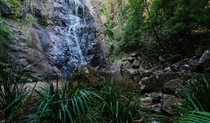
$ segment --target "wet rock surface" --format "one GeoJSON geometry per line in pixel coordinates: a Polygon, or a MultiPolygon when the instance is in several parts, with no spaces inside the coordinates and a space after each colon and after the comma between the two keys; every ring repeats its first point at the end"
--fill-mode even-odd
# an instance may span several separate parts
{"type": "MultiPolygon", "coordinates": [[[[52,0],[54,1],[48,0],[43,3],[40,1],[36,1],[35,4],[34,13],[28,10],[24,12],[34,15],[38,21],[33,23],[25,24],[20,24],[13,20],[7,19],[7,23],[10,28],[11,34],[14,40],[14,44],[10,45],[11,52],[11,56],[14,62],[19,65],[20,68],[22,68],[26,77],[30,78],[30,81],[36,81],[48,77],[52,79],[56,78],[58,76],[66,77],[70,75],[77,67],[83,64],[87,64],[93,67],[97,66],[102,62],[104,62],[104,54],[102,50],[99,37],[96,33],[96,27],[93,17],[90,13],[89,9],[82,0],[74,1],[76,0],[52,0]]],[[[13,14],[9,7],[1,3],[0,4],[0,11],[2,15],[6,15],[13,14]]]]}
{"type": "Polygon", "coordinates": [[[16,43],[10,46],[11,50],[11,56],[16,65],[18,66],[24,74],[22,75],[25,77],[30,79],[25,81],[36,81],[44,78],[47,77],[53,78],[57,76],[61,75],[61,73],[59,69],[54,65],[50,63],[50,62],[46,57],[44,51],[42,47],[42,44],[38,36],[38,30],[31,27],[23,29],[19,29],[21,28],[14,22],[12,21],[9,23],[12,31],[13,36],[15,39],[16,43]]]}

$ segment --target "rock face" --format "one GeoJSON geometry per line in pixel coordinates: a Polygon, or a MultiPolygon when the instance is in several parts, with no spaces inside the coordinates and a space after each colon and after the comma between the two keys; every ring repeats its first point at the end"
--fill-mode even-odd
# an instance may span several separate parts
{"type": "Polygon", "coordinates": [[[24,74],[23,76],[30,78],[30,81],[36,81],[41,79],[45,77],[54,77],[61,74],[60,70],[54,65],[50,63],[50,62],[46,57],[44,51],[42,47],[42,44],[39,38],[39,34],[37,33],[40,31],[34,28],[30,28],[20,29],[17,24],[16,24],[13,22],[9,22],[12,32],[15,42],[12,46],[11,44],[11,48],[12,54],[11,52],[12,59],[16,60],[15,61],[15,64],[18,65],[24,74]]]}
{"type": "MultiPolygon", "coordinates": [[[[66,77],[72,73],[75,68],[83,64],[87,64],[91,66],[95,67],[99,65],[101,61],[104,61],[104,53],[101,48],[100,38],[97,34],[96,27],[93,17],[89,12],[88,8],[82,0],[46,0],[45,2],[39,1],[35,2],[34,12],[28,11],[26,7],[22,9],[27,11],[24,12],[34,15],[37,18],[37,22],[32,23],[28,24],[24,23],[20,24],[18,22],[8,19],[6,19],[11,31],[12,36],[14,39],[14,44],[10,45],[11,51],[11,55],[14,60],[16,64],[20,64],[20,66],[23,70],[27,77],[32,78],[33,81],[46,77],[52,77],[61,76],[66,77]]],[[[11,14],[12,12],[7,13],[0,7],[1,13],[6,14],[11,14]]],[[[0,6],[7,7],[0,3],[0,6]]]]}
{"type": "Polygon", "coordinates": [[[89,12],[93,18],[95,22],[96,32],[96,34],[99,40],[100,45],[102,49],[104,57],[105,56],[107,56],[108,52],[108,47],[106,42],[105,33],[105,27],[100,16],[101,12],[101,7],[100,9],[102,2],[99,0],[85,0],[84,2],[85,4],[89,10],[89,12]]]}

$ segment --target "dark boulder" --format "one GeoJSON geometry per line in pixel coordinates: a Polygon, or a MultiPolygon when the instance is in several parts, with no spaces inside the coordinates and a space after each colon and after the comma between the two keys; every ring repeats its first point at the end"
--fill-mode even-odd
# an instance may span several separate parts
{"type": "Polygon", "coordinates": [[[160,90],[165,83],[171,80],[176,79],[181,77],[180,73],[170,72],[168,73],[161,73],[153,75],[154,76],[146,77],[142,78],[142,79],[139,83],[140,87],[140,91],[143,92],[149,92],[157,90],[160,90]]]}
{"type": "Polygon", "coordinates": [[[171,80],[165,83],[162,88],[162,92],[165,94],[175,94],[179,92],[181,90],[179,84],[182,84],[184,82],[182,80],[178,79],[173,79],[175,80],[171,80]]]}

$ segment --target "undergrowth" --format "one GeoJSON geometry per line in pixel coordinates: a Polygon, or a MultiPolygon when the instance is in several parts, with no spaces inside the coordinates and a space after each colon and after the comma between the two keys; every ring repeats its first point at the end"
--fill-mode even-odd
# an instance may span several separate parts
{"type": "MultiPolygon", "coordinates": [[[[64,123],[68,122],[73,123],[106,123],[110,122],[115,123],[123,123],[127,122],[132,123],[136,120],[142,119],[142,115],[141,108],[138,95],[132,91],[128,91],[125,86],[119,85],[114,82],[108,84],[104,82],[100,87],[93,89],[88,86],[84,86],[80,84],[66,81],[61,82],[62,83],[61,87],[58,86],[60,82],[53,83],[48,81],[45,86],[41,88],[35,88],[35,85],[32,90],[25,89],[24,83],[14,82],[13,79],[9,79],[12,78],[5,75],[7,74],[1,74],[3,78],[7,77],[7,80],[3,79],[3,83],[0,90],[0,109],[1,121],[10,122],[34,122],[38,123],[43,122],[59,122],[64,123]]],[[[11,70],[7,72],[12,73],[11,70]]]]}
{"type": "Polygon", "coordinates": [[[185,103],[181,109],[182,110],[179,110],[182,115],[180,119],[177,121],[180,123],[208,123],[210,120],[210,94],[209,96],[210,90],[210,75],[206,73],[197,78],[194,78],[192,75],[192,79],[190,82],[190,90],[182,86],[181,86],[183,94],[185,98],[185,103]]]}
{"type": "Polygon", "coordinates": [[[210,100],[209,95],[210,89],[209,85],[210,79],[209,74],[205,74],[198,78],[192,78],[190,85],[190,92],[185,87],[181,86],[186,105],[179,109],[178,112],[179,116],[172,120],[170,117],[162,115],[151,115],[150,117],[151,112],[145,112],[145,111],[140,104],[140,95],[133,89],[128,89],[128,83],[119,83],[115,81],[105,82],[101,82],[102,84],[96,88],[93,88],[89,85],[83,85],[85,82],[77,83],[66,81],[46,82],[46,85],[40,88],[36,88],[36,84],[32,89],[26,89],[25,84],[20,81],[20,77],[18,76],[14,79],[13,69],[8,69],[8,65],[1,62],[0,67],[1,76],[0,99],[0,118],[1,122],[33,122],[38,123],[45,122],[68,123],[66,122],[75,123],[133,123],[138,122],[143,123],[160,121],[165,122],[193,123],[193,122],[206,123],[210,120],[209,107],[209,102],[210,100]]]}

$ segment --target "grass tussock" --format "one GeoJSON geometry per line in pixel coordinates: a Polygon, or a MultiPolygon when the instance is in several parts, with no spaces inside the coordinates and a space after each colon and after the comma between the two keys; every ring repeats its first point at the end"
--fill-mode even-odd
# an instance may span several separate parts
{"type": "Polygon", "coordinates": [[[131,91],[126,90],[126,87],[121,84],[117,84],[114,81],[110,83],[102,82],[101,83],[100,87],[94,89],[87,85],[81,85],[80,83],[76,83],[65,81],[61,81],[62,85],[60,88],[59,85],[58,79],[56,85],[51,82],[47,82],[45,87],[40,88],[36,89],[36,83],[32,89],[27,89],[24,83],[19,82],[20,79],[12,79],[13,74],[12,69],[8,69],[4,67],[1,67],[1,76],[0,99],[0,118],[1,122],[33,122],[37,123],[44,122],[59,122],[64,123],[68,122],[73,123],[99,123],[103,122],[105,123],[109,122],[116,123],[114,122],[121,123],[127,122],[131,123],[138,119],[141,119],[141,114],[140,107],[141,109],[137,94],[133,90],[131,91]]]}
{"type": "Polygon", "coordinates": [[[197,78],[196,80],[193,76],[192,79],[190,82],[190,91],[186,88],[182,86],[181,85],[182,90],[185,100],[186,101],[181,110],[178,111],[182,114],[181,118],[177,121],[180,123],[208,123],[210,120],[210,94],[209,96],[210,90],[210,75],[206,73],[197,78]]]}
{"type": "Polygon", "coordinates": [[[81,85],[85,82],[77,83],[66,81],[62,81],[60,86],[58,80],[54,86],[52,82],[47,82],[46,86],[36,89],[36,83],[32,89],[27,89],[21,81],[19,76],[14,77],[13,70],[7,67],[2,63],[0,66],[1,77],[0,96],[0,122],[21,122],[26,123],[30,122],[32,123],[51,122],[68,123],[66,122],[75,123],[133,123],[137,122],[144,123],[156,121],[166,121],[184,123],[189,123],[193,122],[206,123],[210,120],[209,107],[208,109],[210,99],[208,93],[210,89],[209,84],[210,75],[206,74],[202,75],[199,79],[193,79],[190,83],[191,91],[188,91],[185,87],[181,86],[183,94],[186,104],[178,111],[180,115],[174,120],[166,116],[159,115],[159,119],[153,115],[154,116],[149,116],[150,112],[144,112],[140,104],[140,96],[135,89],[128,89],[127,87],[128,83],[118,83],[114,81],[108,82],[101,82],[100,86],[96,88],[92,88],[88,85],[81,85]]]}

